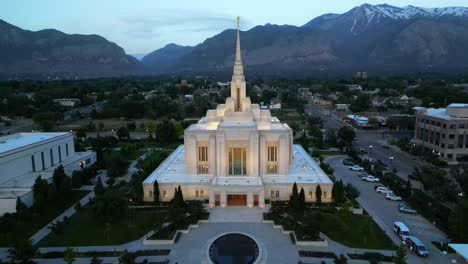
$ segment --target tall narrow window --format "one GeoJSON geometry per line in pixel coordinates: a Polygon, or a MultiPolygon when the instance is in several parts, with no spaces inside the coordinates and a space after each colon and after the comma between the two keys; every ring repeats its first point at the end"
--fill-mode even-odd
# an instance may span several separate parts
{"type": "Polygon", "coordinates": [[[202,146],[198,146],[198,174],[207,174],[209,169],[208,162],[208,146],[206,145],[200,145],[202,146]]]}
{"type": "Polygon", "coordinates": [[[59,159],[59,163],[63,162],[62,161],[61,148],[61,146],[58,146],[58,151],[59,159]]]}
{"type": "Polygon", "coordinates": [[[243,176],[247,175],[246,168],[247,170],[247,152],[246,148],[229,148],[229,154],[228,152],[229,162],[229,175],[236,176],[243,176]]]}
{"type": "Polygon", "coordinates": [[[45,165],[44,152],[41,152],[41,156],[42,170],[45,170],[45,165]]]}
{"type": "Polygon", "coordinates": [[[69,156],[69,152],[68,143],[66,143],[65,147],[66,145],[66,156],[68,157],[69,156]]]}
{"type": "Polygon", "coordinates": [[[278,160],[277,156],[278,148],[277,146],[268,146],[267,151],[268,149],[267,158],[267,173],[270,174],[277,174],[278,172],[278,160]]]}
{"type": "Polygon", "coordinates": [[[52,147],[50,150],[50,158],[51,166],[54,166],[53,151],[52,147]]]}
{"type": "Polygon", "coordinates": [[[32,170],[34,172],[36,172],[35,160],[35,156],[33,155],[31,156],[32,170]]]}

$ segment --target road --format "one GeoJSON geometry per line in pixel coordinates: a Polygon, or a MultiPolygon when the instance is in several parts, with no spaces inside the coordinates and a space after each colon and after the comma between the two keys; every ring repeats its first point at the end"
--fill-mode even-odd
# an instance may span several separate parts
{"type": "Polygon", "coordinates": [[[453,254],[447,255],[443,254],[431,244],[431,241],[438,241],[446,239],[444,234],[423,217],[419,215],[413,215],[403,214],[398,211],[398,202],[386,200],[383,194],[376,193],[373,187],[375,184],[362,181],[358,176],[358,172],[351,171],[348,166],[343,165],[342,161],[347,156],[333,156],[324,161],[334,169],[334,174],[338,179],[342,179],[344,183],[349,183],[353,185],[359,190],[361,194],[358,200],[360,204],[373,218],[376,222],[389,236],[395,242],[400,242],[398,238],[392,230],[393,222],[400,221],[406,224],[414,235],[423,241],[430,251],[430,256],[427,258],[420,258],[412,254],[408,257],[409,263],[432,263],[436,264],[443,263],[450,263],[451,259],[455,258],[453,254]]]}
{"type": "MultiPolygon", "coordinates": [[[[415,167],[421,163],[408,155],[399,151],[392,147],[383,147],[387,146],[386,139],[391,137],[389,133],[383,130],[369,130],[355,129],[356,135],[356,139],[355,144],[357,147],[361,147],[368,151],[368,156],[373,159],[380,160],[392,168],[396,168],[398,176],[406,180],[408,178],[408,174],[412,173],[415,167]],[[382,133],[384,133],[384,138],[382,137],[382,133]],[[368,148],[372,145],[372,149],[368,148]],[[389,157],[393,157],[392,161],[389,157]]],[[[327,130],[331,129],[336,130],[347,124],[331,112],[316,105],[307,105],[305,108],[306,115],[313,117],[320,117],[324,122],[324,128],[327,130]]],[[[416,187],[419,187],[419,184],[415,184],[416,187]]]]}

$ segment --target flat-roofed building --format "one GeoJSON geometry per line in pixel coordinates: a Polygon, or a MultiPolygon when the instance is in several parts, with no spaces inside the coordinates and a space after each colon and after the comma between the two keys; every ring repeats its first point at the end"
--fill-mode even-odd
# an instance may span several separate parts
{"type": "Polygon", "coordinates": [[[432,108],[416,107],[415,129],[413,142],[433,151],[437,155],[453,164],[459,161],[468,159],[468,104],[454,104],[447,105],[447,108],[432,108]]]}
{"type": "Polygon", "coordinates": [[[91,165],[96,162],[96,154],[93,152],[75,152],[73,134],[69,132],[63,133],[21,133],[0,137],[0,215],[9,212],[15,212],[17,196],[29,206],[32,205],[32,188],[37,177],[39,176],[51,182],[53,173],[56,168],[61,165],[64,167],[65,172],[69,175],[74,171],[91,165]]]}

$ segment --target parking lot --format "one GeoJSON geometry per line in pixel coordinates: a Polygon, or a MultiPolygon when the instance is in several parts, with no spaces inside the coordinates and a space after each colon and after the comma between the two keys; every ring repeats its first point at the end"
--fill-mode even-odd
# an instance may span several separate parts
{"type": "Polygon", "coordinates": [[[361,206],[371,215],[378,225],[382,227],[392,240],[397,244],[401,243],[400,239],[394,234],[392,227],[394,221],[400,221],[407,225],[413,235],[421,239],[430,252],[429,258],[421,258],[410,253],[408,259],[408,263],[450,263],[455,256],[453,255],[445,255],[432,245],[430,241],[438,241],[446,239],[444,234],[422,216],[418,215],[405,214],[398,211],[398,206],[402,202],[386,200],[384,194],[375,192],[374,187],[377,183],[372,183],[364,181],[358,175],[364,172],[354,171],[349,169],[350,166],[344,165],[343,161],[347,156],[334,156],[325,160],[334,170],[334,176],[338,179],[342,179],[345,184],[350,183],[356,187],[360,192],[360,197],[357,199],[361,206]]]}

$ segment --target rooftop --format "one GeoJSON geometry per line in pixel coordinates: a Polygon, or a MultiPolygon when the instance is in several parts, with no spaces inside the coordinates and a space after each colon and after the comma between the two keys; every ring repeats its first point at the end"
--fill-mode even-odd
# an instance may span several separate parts
{"type": "Polygon", "coordinates": [[[262,183],[269,184],[288,184],[296,182],[302,184],[332,184],[332,182],[319,166],[300,145],[293,145],[293,158],[289,168],[288,176],[265,176],[261,178],[255,177],[219,177],[212,179],[211,176],[185,175],[185,163],[184,146],[181,145],[154,171],[144,180],[144,184],[153,184],[156,179],[160,183],[174,183],[197,184],[235,185],[261,185],[262,183]]]}
{"type": "Polygon", "coordinates": [[[52,139],[52,138],[64,135],[69,133],[18,133],[11,135],[0,137],[0,154],[16,149],[44,141],[52,139]]]}

